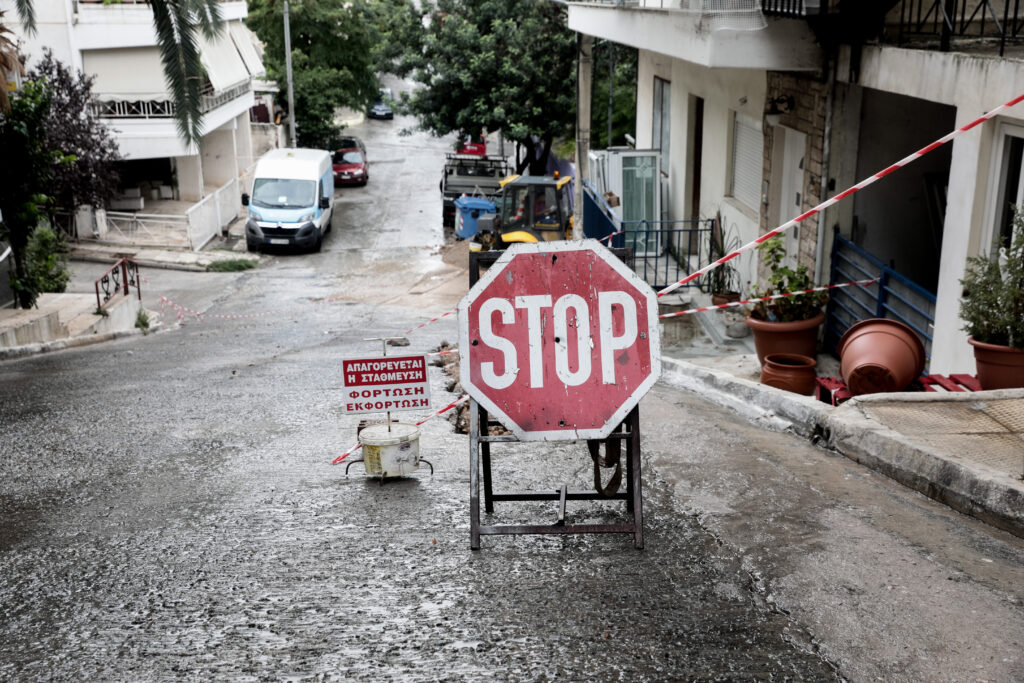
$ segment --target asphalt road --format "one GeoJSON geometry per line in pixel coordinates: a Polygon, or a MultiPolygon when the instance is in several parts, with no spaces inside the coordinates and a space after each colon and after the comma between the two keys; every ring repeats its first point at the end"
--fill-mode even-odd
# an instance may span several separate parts
{"type": "MultiPolygon", "coordinates": [[[[320,254],[276,254],[257,270],[236,274],[147,272],[150,303],[163,294],[206,314],[156,334],[0,363],[0,680],[842,680],[1021,680],[1024,676],[1023,544],[794,437],[766,432],[699,398],[659,383],[641,404],[646,547],[636,551],[629,536],[485,537],[481,551],[469,550],[468,440],[441,417],[424,423],[420,450],[435,468],[385,483],[329,462],[354,444],[359,416],[342,413],[341,360],[380,353],[379,336],[408,336],[409,351],[428,352],[457,337],[453,315],[410,333],[411,329],[451,309],[466,288],[465,272],[444,244],[436,185],[446,142],[396,134],[403,120],[357,125],[369,148],[371,179],[367,188],[341,188],[334,226],[320,254]]],[[[506,488],[588,487],[591,462],[579,444],[520,444],[495,449],[495,478],[506,488]]],[[[497,521],[555,521],[552,505],[498,505],[497,521]]],[[[620,503],[570,505],[570,521],[626,519],[620,503]]],[[[452,400],[449,375],[431,366],[431,398],[437,409],[452,400]]]]}

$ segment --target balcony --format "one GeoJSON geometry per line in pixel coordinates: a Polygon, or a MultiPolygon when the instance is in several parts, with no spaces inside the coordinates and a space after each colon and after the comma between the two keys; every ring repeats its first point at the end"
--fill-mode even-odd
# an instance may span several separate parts
{"type": "Polygon", "coordinates": [[[804,71],[815,70],[821,67],[821,52],[810,26],[800,15],[770,15],[760,10],[758,0],[741,0],[729,4],[729,10],[707,0],[605,0],[596,2],[572,2],[568,4],[570,30],[660,54],[710,68],[745,68],[765,70],[804,71]]]}

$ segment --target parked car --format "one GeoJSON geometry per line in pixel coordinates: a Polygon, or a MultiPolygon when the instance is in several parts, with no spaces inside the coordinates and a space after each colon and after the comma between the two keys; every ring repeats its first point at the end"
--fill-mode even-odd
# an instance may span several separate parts
{"type": "Polygon", "coordinates": [[[376,101],[367,112],[368,118],[392,120],[394,116],[393,111],[389,105],[382,101],[376,101]]]}
{"type": "Polygon", "coordinates": [[[342,136],[339,141],[338,148],[341,149],[350,149],[355,148],[360,150],[365,158],[367,151],[365,145],[361,139],[355,136],[342,136]]]}
{"type": "Polygon", "coordinates": [[[338,149],[333,155],[332,162],[335,184],[350,184],[365,185],[368,180],[368,172],[369,168],[364,151],[355,145],[350,147],[338,149]]]}
{"type": "Polygon", "coordinates": [[[486,156],[486,139],[481,135],[473,136],[469,134],[465,134],[456,142],[456,153],[480,156],[486,156]]]}

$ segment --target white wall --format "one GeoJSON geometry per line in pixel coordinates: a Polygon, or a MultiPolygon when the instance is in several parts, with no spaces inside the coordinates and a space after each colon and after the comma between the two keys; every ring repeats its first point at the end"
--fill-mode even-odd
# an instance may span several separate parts
{"type": "Polygon", "coordinates": [[[227,126],[211,132],[204,137],[201,149],[203,182],[208,194],[238,176],[238,166],[235,148],[235,133],[234,126],[227,126]]]}
{"type": "MultiPolygon", "coordinates": [[[[931,371],[942,374],[974,371],[973,355],[959,317],[960,285],[967,257],[977,253],[985,227],[992,160],[992,152],[996,123],[989,122],[959,136],[952,144],[952,155],[940,266],[931,371]]],[[[959,127],[1024,92],[1024,62],[981,56],[894,48],[864,47],[858,84],[864,86],[957,106],[955,127],[959,127]]],[[[1024,103],[1000,115],[1000,120],[1024,122],[1024,103]]]]}

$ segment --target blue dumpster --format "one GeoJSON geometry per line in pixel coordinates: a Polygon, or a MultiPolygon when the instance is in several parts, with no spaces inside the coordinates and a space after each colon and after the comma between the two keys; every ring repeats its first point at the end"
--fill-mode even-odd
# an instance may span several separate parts
{"type": "Polygon", "coordinates": [[[456,199],[454,203],[458,213],[458,218],[456,222],[456,236],[461,239],[467,239],[476,235],[478,230],[477,220],[482,213],[497,213],[496,203],[483,198],[463,196],[456,199]]]}

